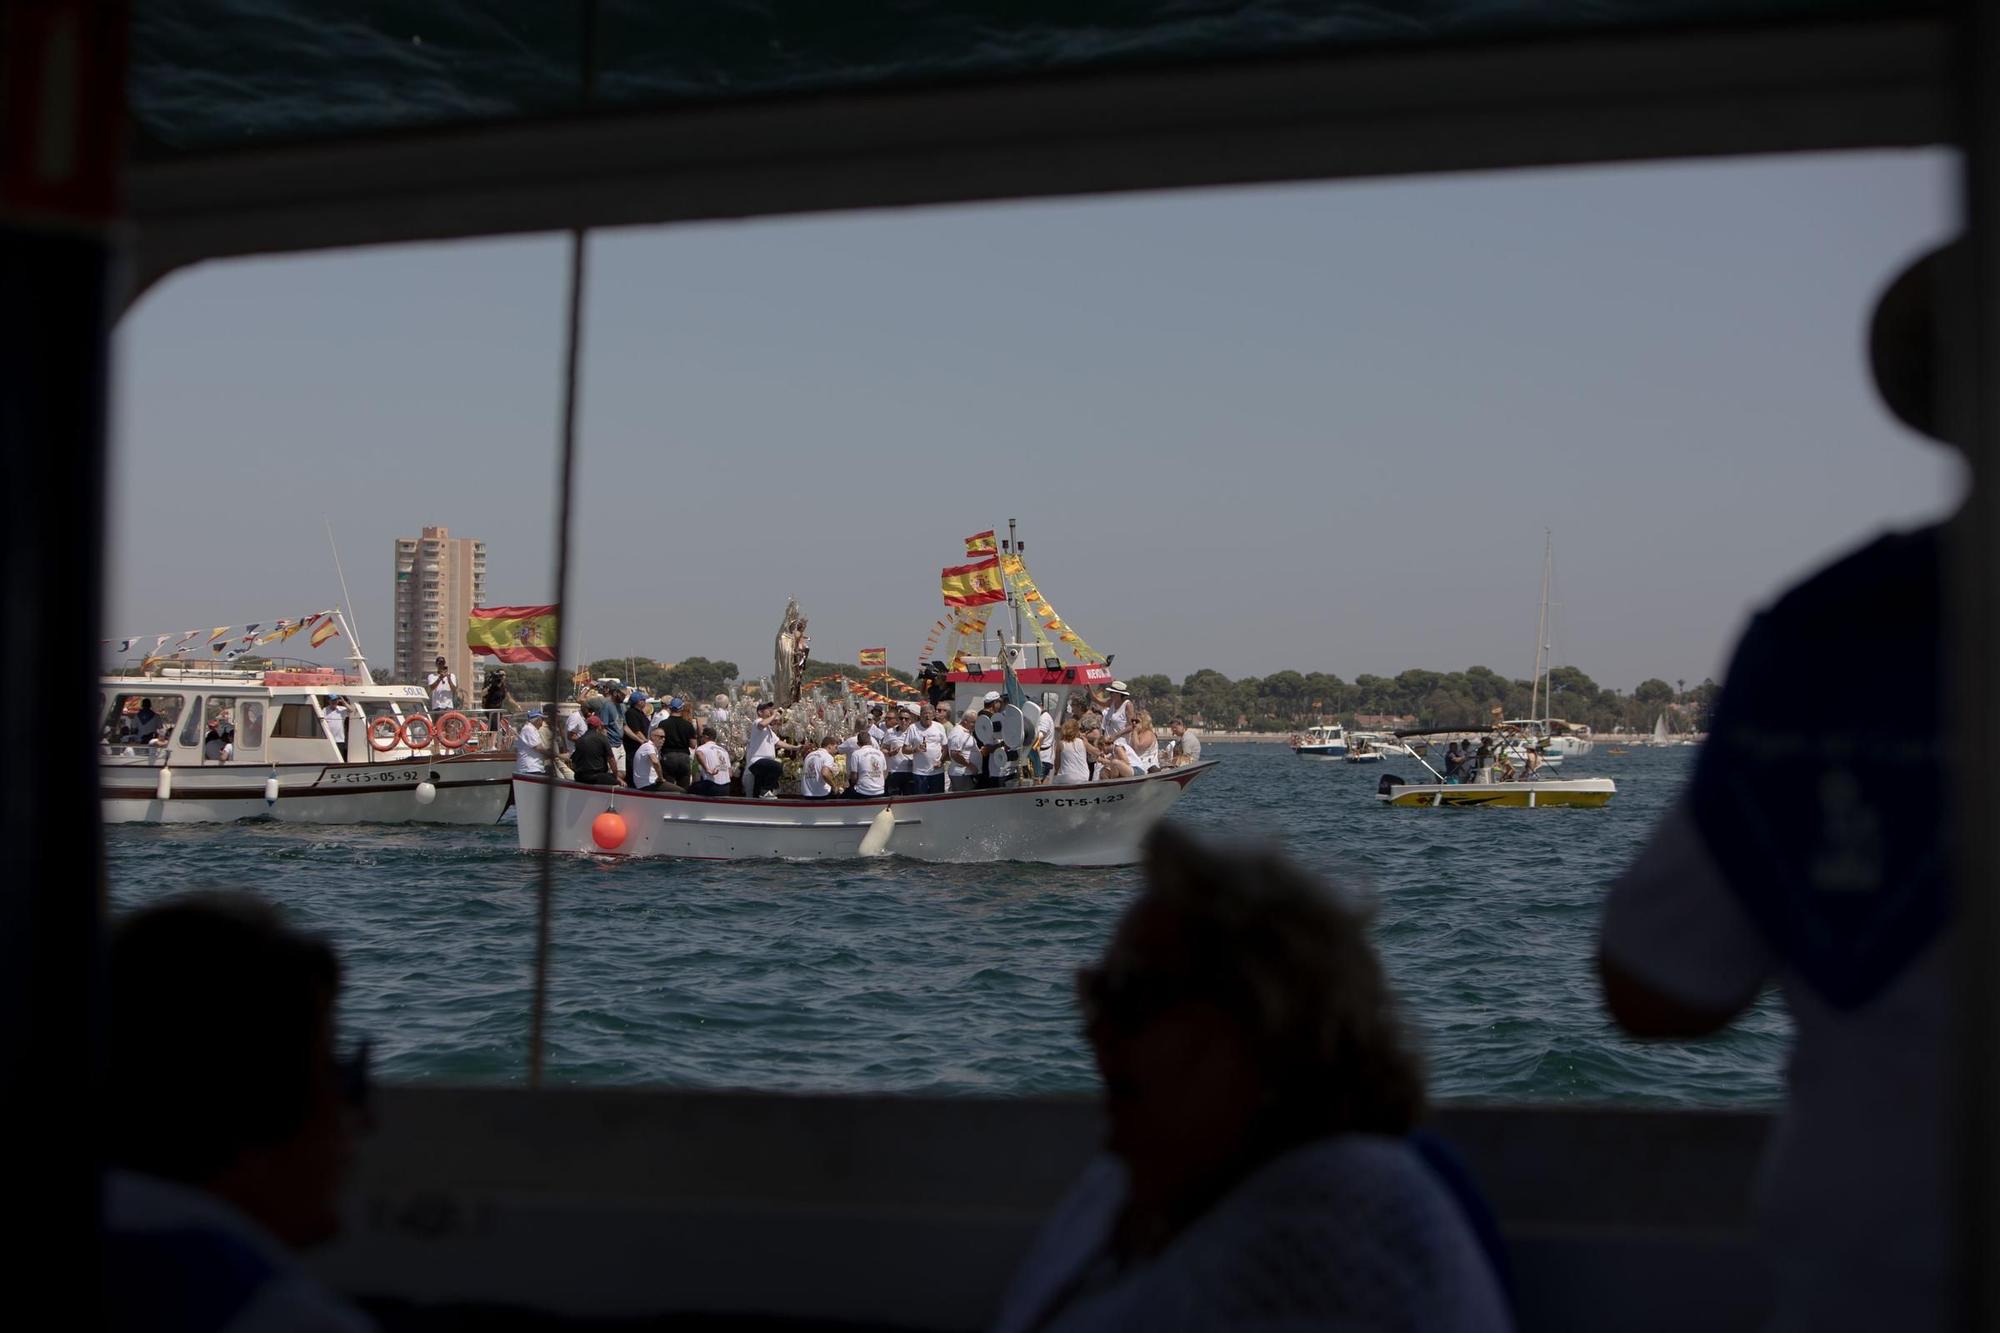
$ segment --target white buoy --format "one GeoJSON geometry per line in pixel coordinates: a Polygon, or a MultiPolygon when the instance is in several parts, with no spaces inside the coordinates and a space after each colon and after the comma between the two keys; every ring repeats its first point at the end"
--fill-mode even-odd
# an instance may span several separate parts
{"type": "Polygon", "coordinates": [[[156,785],[156,799],[163,802],[171,799],[172,787],[172,773],[170,768],[163,766],[160,771],[156,785]]]}
{"type": "Polygon", "coordinates": [[[895,824],[892,808],[885,806],[872,820],[859,848],[859,855],[870,857],[885,855],[895,824]]]}
{"type": "Polygon", "coordinates": [[[274,774],[267,779],[263,789],[263,799],[268,807],[273,807],[278,799],[280,785],[278,777],[274,774]]]}
{"type": "Polygon", "coordinates": [[[437,792],[434,784],[427,780],[416,785],[414,793],[416,802],[421,805],[429,805],[435,800],[437,792]]]}

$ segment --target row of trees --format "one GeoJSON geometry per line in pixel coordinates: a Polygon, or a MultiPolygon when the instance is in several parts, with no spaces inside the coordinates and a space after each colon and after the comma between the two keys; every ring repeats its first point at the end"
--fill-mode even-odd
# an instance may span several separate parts
{"type": "MultiPolygon", "coordinates": [[[[1503,677],[1483,665],[1448,673],[1411,669],[1391,678],[1362,673],[1351,683],[1329,673],[1286,671],[1235,680],[1209,668],[1189,674],[1177,685],[1165,674],[1131,677],[1134,698],[1157,718],[1179,715],[1209,727],[1287,731],[1326,720],[1353,723],[1358,714],[1413,718],[1418,727],[1472,726],[1490,722],[1496,705],[1505,717],[1527,717],[1530,711],[1531,682],[1503,677]]],[[[1685,681],[1644,680],[1630,695],[1600,686],[1575,667],[1557,667],[1544,684],[1549,699],[1542,713],[1603,731],[1649,731],[1661,712],[1674,713],[1676,730],[1705,730],[1720,688],[1710,679],[1690,689],[1685,681]]]]}
{"type": "MultiPolygon", "coordinates": [[[[1490,721],[1496,704],[1506,717],[1526,717],[1530,709],[1531,682],[1503,677],[1483,665],[1448,673],[1411,669],[1392,677],[1362,674],[1350,682],[1330,673],[1287,671],[1235,679],[1213,669],[1196,670],[1177,683],[1164,674],[1136,675],[1128,681],[1139,704],[1161,720],[1178,715],[1199,726],[1286,732],[1319,722],[1344,721],[1351,725],[1361,715],[1408,717],[1422,727],[1473,726],[1490,721]]],[[[1673,713],[1677,730],[1706,730],[1720,687],[1708,679],[1690,689],[1686,681],[1645,680],[1630,694],[1600,686],[1576,667],[1564,666],[1549,672],[1545,714],[1604,731],[1649,731],[1661,712],[1673,713]]],[[[587,666],[592,677],[617,677],[657,695],[714,696],[740,681],[740,668],[733,662],[696,656],[672,663],[626,658],[596,660],[587,666]]],[[[508,673],[517,699],[548,698],[551,673],[517,668],[508,673]]],[[[814,660],[807,662],[807,679],[836,674],[863,681],[881,669],[814,660]]],[[[910,683],[910,673],[891,669],[888,674],[910,683]]],[[[572,692],[565,678],[559,693],[565,698],[572,692]]]]}

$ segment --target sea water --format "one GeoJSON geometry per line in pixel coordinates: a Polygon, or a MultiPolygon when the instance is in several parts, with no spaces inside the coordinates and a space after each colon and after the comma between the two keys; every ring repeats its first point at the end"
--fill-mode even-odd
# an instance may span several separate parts
{"type": "MultiPolygon", "coordinates": [[[[1094,1077],[1073,1004],[1073,970],[1098,952],[1139,880],[1136,870],[1079,870],[1030,865],[929,865],[894,859],[827,863],[566,859],[556,873],[547,1057],[550,1082],[999,1095],[1087,1091],[1094,1077]]],[[[1364,887],[1377,901],[1376,937],[1441,1098],[1744,1105],[1775,1102],[1789,1028],[1769,999],[1720,1037],[1689,1044],[1636,1043],[1614,1032],[1600,1006],[1592,960],[1603,892],[1686,782],[1696,751],[1667,748],[1568,760],[1564,776],[1610,775],[1619,793],[1603,810],[1390,810],[1373,799],[1380,775],[1422,776],[1411,759],[1367,766],[1296,758],[1283,745],[1213,745],[1205,752],[1222,763],[1190,788],[1173,818],[1212,833],[1273,839],[1323,874],[1364,887]]],[[[120,908],[204,885],[257,889],[336,943],[346,966],[342,1026],[371,1040],[381,1074],[391,1079],[505,1083],[523,1080],[533,971],[538,861],[518,851],[515,827],[321,826],[253,822],[220,826],[115,826],[107,832],[112,900],[120,908]]]]}

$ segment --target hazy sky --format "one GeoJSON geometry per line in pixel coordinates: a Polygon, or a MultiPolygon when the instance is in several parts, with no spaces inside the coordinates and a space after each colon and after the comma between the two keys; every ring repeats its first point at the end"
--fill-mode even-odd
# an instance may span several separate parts
{"type": "MultiPolygon", "coordinates": [[[[939,612],[936,575],[969,533],[1020,518],[1032,568],[1058,610],[1125,672],[1453,669],[1476,663],[1525,677],[1532,660],[1544,527],[1555,532],[1557,654],[1610,686],[1719,673],[1745,614],[1802,571],[1878,529],[1942,512],[1962,485],[1955,461],[1895,426],[1864,378],[1863,337],[1870,299],[1902,262],[1952,229],[1950,159],[1927,152],[1805,157],[1138,196],[599,233],[592,239],[573,620],[584,655],[725,656],[761,673],[787,595],[807,609],[820,657],[883,644],[907,667],[939,612]]],[[[109,635],[160,633],[316,611],[338,597],[322,519],[332,517],[369,655],[388,662],[392,538],[434,523],[488,541],[490,601],[549,600],[565,243],[546,237],[233,263],[184,272],[148,293],[120,328],[109,635]]]]}

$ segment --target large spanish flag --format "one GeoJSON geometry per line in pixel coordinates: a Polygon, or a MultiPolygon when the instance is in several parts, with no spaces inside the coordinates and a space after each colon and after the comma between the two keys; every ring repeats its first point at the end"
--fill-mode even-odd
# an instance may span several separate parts
{"type": "Polygon", "coordinates": [[[997,550],[994,530],[988,530],[965,538],[966,553],[967,559],[974,559],[985,556],[997,554],[997,550]]]}
{"type": "Polygon", "coordinates": [[[858,665],[865,667],[887,667],[887,651],[885,647],[859,649],[857,659],[858,665]]]}
{"type": "Polygon", "coordinates": [[[495,658],[502,663],[554,662],[557,609],[555,605],[472,608],[467,630],[467,644],[475,655],[495,658]]]}
{"type": "Polygon", "coordinates": [[[1006,597],[996,556],[964,565],[947,567],[942,570],[941,590],[945,604],[963,607],[1003,601],[1006,597]]]}

